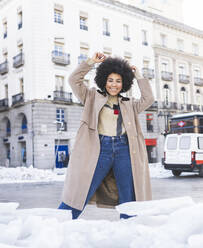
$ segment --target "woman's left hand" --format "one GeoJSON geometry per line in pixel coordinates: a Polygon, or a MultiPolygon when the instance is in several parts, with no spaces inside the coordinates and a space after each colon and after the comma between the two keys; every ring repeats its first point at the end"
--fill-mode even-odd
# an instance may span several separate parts
{"type": "Polygon", "coordinates": [[[132,67],[131,65],[131,67],[136,79],[140,79],[143,78],[140,73],[137,67],[133,65],[132,67]]]}

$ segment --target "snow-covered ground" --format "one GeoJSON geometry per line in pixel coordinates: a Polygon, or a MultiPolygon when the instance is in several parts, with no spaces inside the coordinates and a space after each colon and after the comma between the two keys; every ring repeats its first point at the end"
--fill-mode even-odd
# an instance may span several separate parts
{"type": "Polygon", "coordinates": [[[42,182],[61,181],[63,181],[65,177],[65,168],[61,169],[47,170],[34,168],[32,166],[28,167],[20,167],[12,168],[0,167],[0,183],[17,183],[42,182]]]}
{"type": "Polygon", "coordinates": [[[110,222],[111,221],[105,220],[89,221],[84,219],[72,220],[69,211],[64,210],[44,209],[32,209],[16,210],[18,203],[0,203],[0,248],[22,248],[26,247],[31,248],[105,248],[185,248],[203,248],[203,204],[197,204],[189,197],[182,197],[182,198],[159,200],[147,202],[133,202],[120,205],[117,210],[122,213],[135,214],[138,216],[129,219],[110,222]]]}
{"type": "MultiPolygon", "coordinates": [[[[65,177],[65,173],[66,169],[65,168],[61,169],[47,170],[33,168],[32,166],[28,167],[22,167],[12,168],[0,167],[0,183],[17,183],[40,182],[61,181],[63,181],[65,177]]],[[[164,178],[172,176],[171,171],[165,170],[161,164],[162,163],[155,163],[153,164],[149,164],[150,170],[150,174],[152,178],[164,178]]]]}
{"type": "MultiPolygon", "coordinates": [[[[0,203],[0,248],[100,248],[172,248],[203,248],[203,204],[194,202],[190,197],[183,197],[181,198],[176,198],[143,202],[133,202],[123,204],[117,207],[117,212],[132,215],[138,216],[125,220],[114,221],[102,220],[86,220],[80,219],[72,221],[70,211],[44,208],[39,209],[18,209],[19,203],[0,203]]],[[[16,183],[49,181],[63,181],[65,176],[65,169],[51,170],[41,170],[30,167],[8,168],[0,167],[0,183],[16,183]]],[[[164,169],[160,163],[149,165],[151,178],[164,178],[172,176],[171,172],[164,169]]]]}

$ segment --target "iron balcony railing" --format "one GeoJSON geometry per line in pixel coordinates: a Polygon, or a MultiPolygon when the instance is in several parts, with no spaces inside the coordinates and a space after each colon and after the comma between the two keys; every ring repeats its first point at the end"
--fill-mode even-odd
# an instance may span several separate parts
{"type": "Polygon", "coordinates": [[[0,64],[0,74],[2,75],[8,73],[8,61],[6,61],[0,64]]]}
{"type": "Polygon", "coordinates": [[[110,32],[108,31],[103,31],[103,35],[108,36],[110,36],[110,32]]]}
{"type": "Polygon", "coordinates": [[[54,21],[55,23],[64,24],[63,19],[59,19],[55,18],[54,21]]]}
{"type": "Polygon", "coordinates": [[[148,42],[146,41],[144,41],[143,40],[142,45],[147,46],[148,46],[148,42]]]}
{"type": "Polygon", "coordinates": [[[190,83],[190,76],[188,75],[183,74],[179,74],[179,82],[181,83],[185,83],[186,84],[190,83]]]}
{"type": "Polygon", "coordinates": [[[63,101],[67,102],[72,103],[72,93],[70,92],[58,91],[54,91],[53,94],[54,101],[63,101]]]}
{"type": "Polygon", "coordinates": [[[126,41],[130,41],[130,37],[125,36],[122,38],[126,41]]]}
{"type": "Polygon", "coordinates": [[[55,51],[52,51],[52,61],[56,64],[65,65],[69,65],[70,63],[70,54],[64,53],[57,50],[53,50],[55,51]]]}
{"type": "Polygon", "coordinates": [[[16,68],[20,67],[20,66],[24,65],[24,55],[22,52],[17,55],[13,57],[13,67],[16,68]]]}
{"type": "Polygon", "coordinates": [[[186,104],[187,108],[186,106],[187,110],[188,111],[192,111],[193,109],[193,108],[192,104],[186,104]]]}
{"type": "Polygon", "coordinates": [[[194,81],[195,85],[199,86],[203,86],[203,78],[198,77],[194,77],[194,81]]]}
{"type": "Polygon", "coordinates": [[[12,105],[13,105],[24,102],[24,94],[22,93],[18,93],[20,94],[13,95],[12,98],[12,105]]]}
{"type": "Polygon", "coordinates": [[[88,31],[88,27],[89,26],[85,25],[80,24],[80,29],[88,31]]]}
{"type": "Polygon", "coordinates": [[[0,102],[0,110],[3,110],[8,108],[8,98],[4,98],[6,99],[1,99],[0,102]]]}
{"type": "Polygon", "coordinates": [[[64,121],[62,122],[57,123],[57,131],[67,131],[67,123],[64,121]]]}
{"type": "Polygon", "coordinates": [[[201,106],[199,105],[193,105],[193,111],[201,111],[201,106]]]}
{"type": "Polygon", "coordinates": [[[173,79],[173,73],[171,72],[165,71],[161,71],[161,76],[162,80],[168,81],[172,81],[173,79]]]}
{"type": "Polygon", "coordinates": [[[163,109],[172,109],[177,110],[178,108],[178,104],[175,102],[162,102],[162,105],[161,105],[163,109]]]}
{"type": "Polygon", "coordinates": [[[18,23],[18,29],[21,29],[22,27],[22,22],[18,23]]]}
{"type": "Polygon", "coordinates": [[[78,64],[81,64],[82,62],[87,60],[88,56],[83,54],[82,53],[79,57],[78,55],[78,64]]]}
{"type": "Polygon", "coordinates": [[[149,68],[142,68],[142,73],[144,77],[145,78],[149,79],[153,79],[154,77],[154,70],[149,68]]]}
{"type": "Polygon", "coordinates": [[[147,109],[149,110],[154,109],[158,109],[158,102],[156,101],[147,109]]]}

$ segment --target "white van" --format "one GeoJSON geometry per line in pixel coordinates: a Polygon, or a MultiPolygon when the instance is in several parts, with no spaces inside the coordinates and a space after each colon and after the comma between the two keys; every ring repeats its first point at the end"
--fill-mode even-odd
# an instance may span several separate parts
{"type": "Polygon", "coordinates": [[[162,162],[164,166],[165,169],[172,170],[173,175],[178,176],[184,171],[185,172],[198,172],[200,177],[203,177],[203,134],[195,133],[183,133],[181,134],[170,134],[166,136],[166,138],[164,148],[164,157],[162,162]]]}

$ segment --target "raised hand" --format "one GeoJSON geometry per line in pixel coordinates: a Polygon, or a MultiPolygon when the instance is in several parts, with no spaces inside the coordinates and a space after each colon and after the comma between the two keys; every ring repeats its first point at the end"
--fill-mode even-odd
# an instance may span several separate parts
{"type": "Polygon", "coordinates": [[[91,59],[96,63],[100,63],[104,61],[106,58],[106,56],[102,53],[96,52],[91,59]]]}
{"type": "Polygon", "coordinates": [[[137,67],[133,65],[132,67],[131,65],[132,70],[134,73],[136,79],[140,79],[143,78],[140,73],[137,67]]]}

